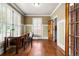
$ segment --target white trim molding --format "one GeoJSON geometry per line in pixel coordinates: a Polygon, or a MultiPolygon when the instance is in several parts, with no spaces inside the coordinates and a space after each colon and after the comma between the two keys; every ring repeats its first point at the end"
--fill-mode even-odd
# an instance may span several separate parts
{"type": "Polygon", "coordinates": [[[52,13],[49,15],[52,16],[55,12],[62,4],[63,3],[59,3],[52,13]]]}
{"type": "Polygon", "coordinates": [[[51,19],[55,20],[53,19],[58,18],[57,14],[56,16],[51,18],[51,19]]]}
{"type": "MultiPolygon", "coordinates": [[[[26,24],[23,26],[32,26],[34,24],[26,24]]],[[[48,24],[42,24],[42,26],[48,26],[48,24]]]]}
{"type": "Polygon", "coordinates": [[[23,25],[26,26],[32,26],[32,24],[25,24],[27,25],[23,25]]]}
{"type": "Polygon", "coordinates": [[[24,15],[27,16],[51,16],[49,15],[24,15]]]}
{"type": "Polygon", "coordinates": [[[7,3],[8,5],[12,7],[20,13],[20,14],[25,15],[25,13],[14,3],[7,3]]]}
{"type": "Polygon", "coordinates": [[[33,39],[48,39],[48,37],[33,37],[33,39]]]}

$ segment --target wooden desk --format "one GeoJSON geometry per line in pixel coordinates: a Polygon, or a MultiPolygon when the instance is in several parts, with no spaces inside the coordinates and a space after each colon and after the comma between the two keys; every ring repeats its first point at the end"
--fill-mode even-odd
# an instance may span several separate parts
{"type": "Polygon", "coordinates": [[[16,47],[16,55],[18,53],[19,49],[21,46],[23,42],[22,40],[21,42],[21,37],[5,37],[4,49],[4,53],[6,53],[6,52],[11,46],[11,41],[14,40],[16,42],[13,42],[15,47],[16,47]]]}
{"type": "Polygon", "coordinates": [[[4,52],[5,54],[9,47],[11,47],[13,44],[16,48],[16,55],[18,53],[19,49],[23,47],[25,51],[25,46],[27,45],[28,47],[31,42],[31,48],[32,46],[32,38],[28,36],[28,34],[24,35],[23,35],[19,37],[5,37],[4,48],[4,52]]]}

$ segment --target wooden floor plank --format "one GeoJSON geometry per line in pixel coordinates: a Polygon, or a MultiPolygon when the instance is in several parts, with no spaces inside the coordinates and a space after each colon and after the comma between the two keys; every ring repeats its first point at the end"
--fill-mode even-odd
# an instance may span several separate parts
{"type": "Polygon", "coordinates": [[[33,45],[31,49],[30,45],[26,50],[25,48],[25,52],[23,49],[20,50],[18,54],[17,54],[10,52],[7,53],[2,55],[6,56],[63,56],[65,55],[61,52],[63,51],[60,47],[56,46],[58,45],[54,43],[54,42],[46,40],[34,40],[32,45],[33,45]]]}

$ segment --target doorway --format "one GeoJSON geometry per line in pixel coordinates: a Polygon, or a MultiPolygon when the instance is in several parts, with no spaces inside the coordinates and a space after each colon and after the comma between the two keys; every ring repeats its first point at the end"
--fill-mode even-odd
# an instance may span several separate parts
{"type": "Polygon", "coordinates": [[[49,20],[48,23],[48,41],[53,41],[53,20],[49,20]]]}
{"type": "Polygon", "coordinates": [[[57,44],[57,16],[54,20],[56,21],[54,21],[55,23],[55,41],[57,44]]]}

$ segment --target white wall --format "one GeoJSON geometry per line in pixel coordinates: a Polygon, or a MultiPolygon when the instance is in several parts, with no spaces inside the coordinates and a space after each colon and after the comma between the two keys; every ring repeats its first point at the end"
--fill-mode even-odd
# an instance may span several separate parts
{"type": "Polygon", "coordinates": [[[58,21],[57,24],[57,45],[60,46],[64,51],[65,49],[65,20],[60,20],[62,21],[58,21]]]}
{"type": "Polygon", "coordinates": [[[65,3],[62,3],[55,11],[51,16],[51,20],[52,18],[54,20],[57,16],[57,29],[58,27],[57,32],[57,42],[58,46],[62,48],[64,51],[65,49],[65,3]]]}

